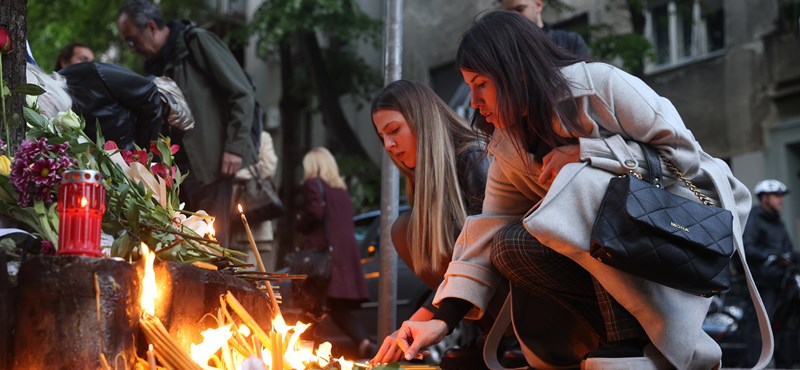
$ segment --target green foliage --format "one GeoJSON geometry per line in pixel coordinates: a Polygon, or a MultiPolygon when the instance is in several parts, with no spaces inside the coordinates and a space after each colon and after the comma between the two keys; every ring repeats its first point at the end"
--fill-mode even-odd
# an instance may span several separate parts
{"type": "MultiPolygon", "coordinates": [[[[264,58],[275,57],[282,42],[292,42],[297,40],[296,36],[311,33],[326,39],[328,48],[323,44],[323,59],[336,90],[336,95],[352,94],[362,101],[368,101],[370,93],[379,86],[380,78],[377,71],[364,61],[350,46],[360,42],[366,42],[378,48],[382,22],[372,19],[362,12],[354,0],[265,0],[257,10],[247,28],[240,33],[239,37],[252,34],[256,36],[258,54],[264,58]]],[[[295,73],[302,83],[298,83],[300,90],[290,91],[293,96],[306,99],[311,94],[310,79],[305,68],[294,68],[295,73]]]]}
{"type": "Polygon", "coordinates": [[[375,166],[369,159],[358,156],[337,156],[337,161],[342,175],[345,179],[354,208],[355,214],[359,214],[365,212],[380,208],[381,184],[381,172],[375,170],[375,166]]]}
{"type": "Polygon", "coordinates": [[[635,74],[643,69],[644,58],[653,58],[653,53],[651,43],[642,35],[637,33],[626,33],[624,34],[609,34],[594,38],[590,45],[592,50],[593,56],[610,61],[614,61],[618,60],[622,62],[622,68],[631,73],[635,74]]]}
{"type": "Polygon", "coordinates": [[[266,57],[276,51],[282,41],[289,40],[293,35],[310,32],[323,34],[330,38],[349,42],[364,40],[377,44],[380,33],[381,22],[371,19],[359,9],[354,0],[265,0],[257,10],[249,25],[250,32],[256,36],[259,55],[266,57]]]}
{"type": "MultiPolygon", "coordinates": [[[[46,72],[55,67],[57,57],[61,49],[68,44],[78,42],[89,45],[93,49],[96,59],[111,49],[120,50],[127,50],[125,43],[119,38],[116,27],[117,10],[124,0],[27,0],[27,15],[28,37],[35,58],[46,72]]],[[[201,24],[215,19],[215,13],[204,1],[188,0],[163,0],[160,4],[167,21],[174,18],[192,19],[201,24]]],[[[137,60],[131,53],[113,53],[116,59],[103,61],[121,64],[133,68],[137,60]]]]}

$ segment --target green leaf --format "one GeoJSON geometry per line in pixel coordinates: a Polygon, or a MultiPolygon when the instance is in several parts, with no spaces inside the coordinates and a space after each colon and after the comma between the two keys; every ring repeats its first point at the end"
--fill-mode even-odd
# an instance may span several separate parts
{"type": "Polygon", "coordinates": [[[33,84],[29,84],[27,83],[20,86],[15,87],[11,89],[11,93],[20,93],[26,95],[32,95],[36,96],[44,94],[45,90],[40,86],[33,84]]]}

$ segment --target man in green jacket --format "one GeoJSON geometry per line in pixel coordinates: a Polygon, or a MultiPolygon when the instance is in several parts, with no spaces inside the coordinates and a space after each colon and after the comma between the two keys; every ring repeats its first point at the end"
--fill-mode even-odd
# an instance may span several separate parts
{"type": "Polygon", "coordinates": [[[196,121],[195,128],[189,131],[171,130],[170,136],[181,148],[174,158],[182,173],[189,172],[181,187],[181,197],[189,211],[204,210],[217,219],[214,224],[218,240],[226,245],[231,208],[233,176],[239,169],[247,166],[254,161],[256,153],[250,134],[255,104],[253,88],[234,56],[225,44],[214,34],[196,26],[191,22],[175,20],[167,24],[164,20],[162,12],[149,0],[129,0],[119,7],[117,24],[120,35],[127,43],[132,52],[139,54],[145,59],[145,71],[156,76],[164,75],[173,79],[182,90],[196,121]]]}

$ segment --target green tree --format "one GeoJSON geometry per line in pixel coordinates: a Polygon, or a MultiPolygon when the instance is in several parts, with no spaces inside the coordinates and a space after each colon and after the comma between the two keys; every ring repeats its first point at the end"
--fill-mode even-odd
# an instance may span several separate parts
{"type": "MultiPolygon", "coordinates": [[[[47,72],[54,68],[58,54],[63,47],[72,42],[79,42],[89,45],[93,50],[97,58],[107,53],[112,59],[103,61],[122,64],[140,71],[142,70],[136,67],[137,59],[132,53],[118,51],[127,50],[125,43],[119,38],[116,27],[117,10],[123,0],[28,0],[28,38],[36,61],[47,72]],[[118,52],[108,53],[110,49],[118,52]]],[[[206,2],[193,0],[164,0],[159,4],[167,20],[174,18],[182,18],[194,20],[200,24],[216,23],[220,19],[206,2]]]]}
{"type": "MultiPolygon", "coordinates": [[[[372,19],[362,12],[354,0],[265,0],[258,9],[249,25],[248,31],[256,37],[260,56],[279,60],[281,68],[281,83],[283,94],[280,101],[282,136],[283,141],[281,157],[282,162],[287,164],[300,163],[303,155],[309,149],[310,113],[319,110],[330,136],[328,147],[338,156],[367,157],[366,151],[349,124],[341,108],[340,97],[349,94],[365,98],[380,85],[380,76],[352,48],[359,42],[371,42],[376,46],[381,33],[380,22],[372,19]],[[310,104],[314,99],[318,106],[310,104]]],[[[296,182],[299,177],[299,166],[283,165],[281,178],[284,200],[294,200],[296,196],[296,182]]],[[[293,245],[294,216],[290,213],[282,221],[281,233],[278,237],[282,245],[293,245]]],[[[365,160],[364,165],[374,168],[374,164],[365,160]]]]}

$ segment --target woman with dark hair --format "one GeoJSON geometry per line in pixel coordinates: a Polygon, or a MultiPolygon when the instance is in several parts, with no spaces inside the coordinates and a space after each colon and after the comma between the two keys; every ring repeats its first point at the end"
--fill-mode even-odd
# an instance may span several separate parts
{"type": "MultiPolygon", "coordinates": [[[[475,131],[427,86],[415,81],[398,80],[384,87],[372,101],[372,119],[377,134],[390,158],[405,176],[407,193],[412,208],[398,217],[392,228],[392,240],[397,253],[416,275],[432,289],[436,289],[443,281],[445,272],[453,254],[453,246],[467,216],[481,213],[486,176],[490,161],[486,154],[486,143],[483,136],[475,131]]],[[[396,346],[395,333],[385,339],[373,362],[394,362],[402,357],[402,351],[396,346]]],[[[436,311],[429,299],[409,320],[421,321],[430,320],[436,311]]],[[[486,330],[491,326],[491,319],[484,324],[486,330]]]]}
{"type": "MultiPolygon", "coordinates": [[[[407,347],[406,358],[414,357],[422,347],[439,341],[463,317],[480,317],[502,276],[511,281],[514,298],[535,297],[575,319],[554,324],[577,330],[559,340],[539,335],[528,361],[535,367],[554,366],[536,355],[557,353],[558,366],[591,369],[710,369],[720,367],[721,348],[701,328],[711,299],[697,296],[626,274],[600,262],[589,254],[589,237],[608,181],[614,174],[647,171],[639,143],[649,144],[669,159],[704,193],[734,213],[735,244],[741,246],[741,232],[750,204],[749,192],[733,175],[725,163],[706,154],[684,124],[674,107],[640,80],[606,63],[588,62],[555,46],[539,28],[519,15],[505,10],[485,14],[461,37],[456,62],[472,92],[472,105],[493,126],[488,151],[494,157],[489,171],[482,214],[468,218],[455,245],[453,259],[433,301],[439,310],[432,321],[403,323],[396,340],[407,347]],[[537,203],[547,196],[568,198],[562,217],[551,220],[535,219],[537,203]],[[545,222],[570,231],[570,237],[543,234],[539,223],[545,222]],[[571,339],[590,338],[577,347],[571,339]]],[[[694,194],[666,169],[663,188],[692,200],[694,194]]],[[[528,314],[520,323],[550,323],[557,316],[528,314]]],[[[514,321],[518,336],[525,340],[524,325],[514,321]]]]}
{"type": "Polygon", "coordinates": [[[85,44],[76,42],[69,44],[62,49],[57,59],[54,69],[54,71],[59,71],[64,68],[71,65],[84,62],[89,62],[94,61],[94,54],[91,48],[85,44]]]}

